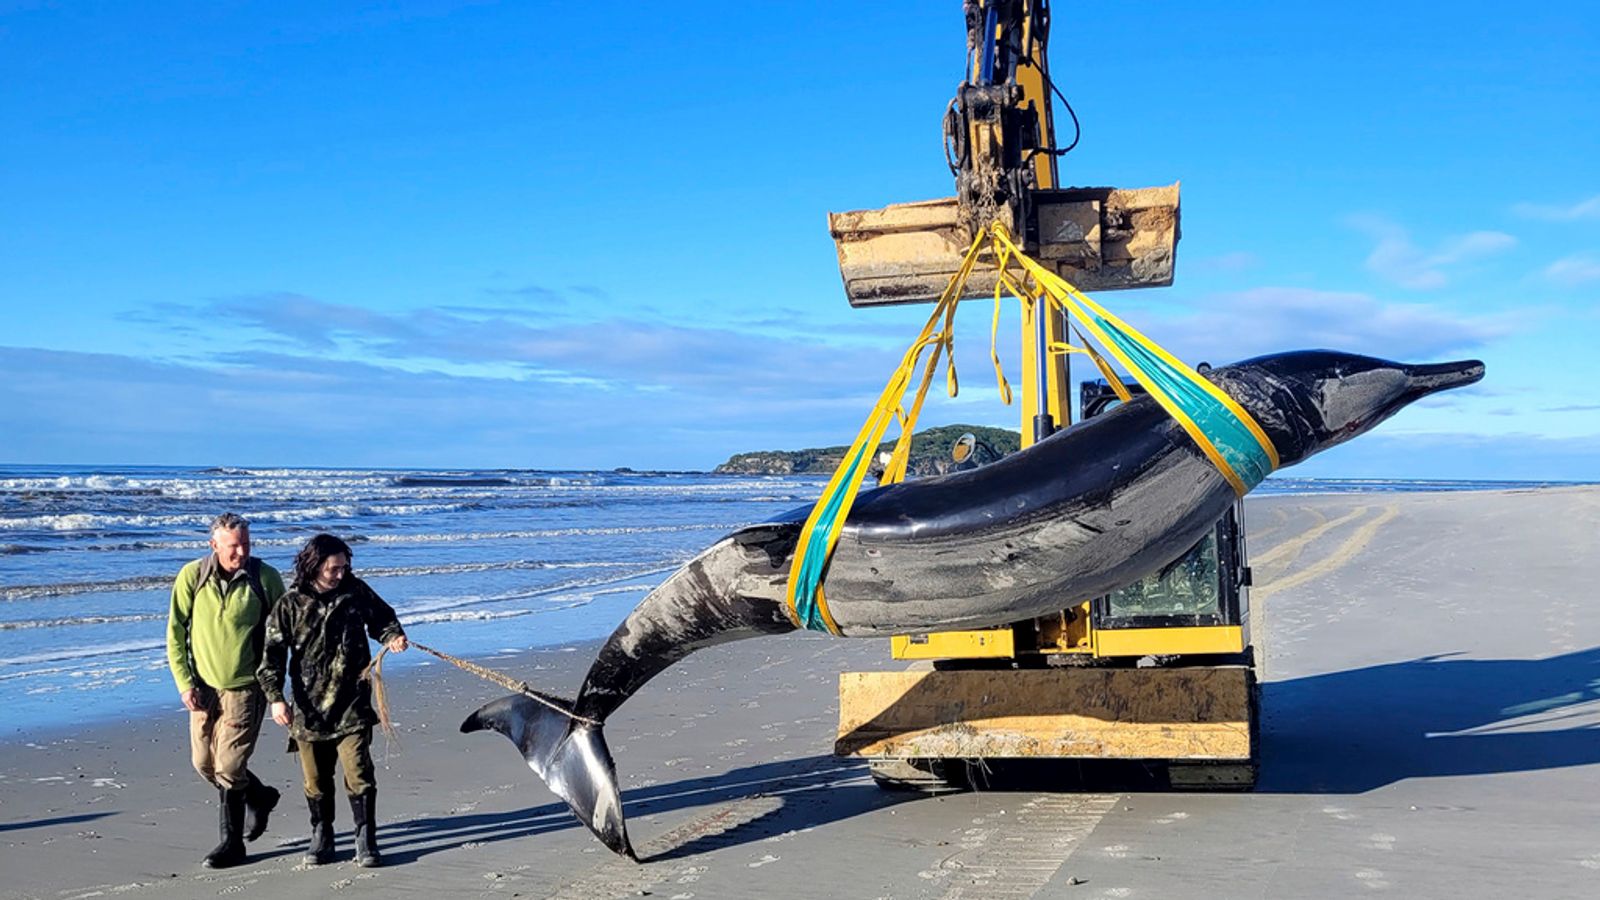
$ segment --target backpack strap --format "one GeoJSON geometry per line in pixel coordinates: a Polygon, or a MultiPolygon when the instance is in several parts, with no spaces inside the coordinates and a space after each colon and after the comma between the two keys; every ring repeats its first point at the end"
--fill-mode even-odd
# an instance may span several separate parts
{"type": "Polygon", "coordinates": [[[261,561],[253,556],[246,561],[246,579],[252,592],[257,599],[261,611],[257,623],[252,627],[250,639],[254,659],[259,663],[263,655],[266,625],[267,620],[273,611],[272,604],[267,597],[261,577],[261,561]]]}
{"type": "MultiPolygon", "coordinates": [[[[209,579],[213,577],[216,567],[214,554],[209,554],[199,559],[196,577],[191,589],[191,608],[194,599],[209,579]]],[[[195,686],[205,691],[211,690],[210,686],[206,684],[199,674],[198,666],[193,657],[192,641],[186,638],[185,643],[185,651],[189,657],[189,666],[193,676],[195,686]]]]}
{"type": "Polygon", "coordinates": [[[252,556],[247,561],[246,568],[247,580],[251,589],[263,609],[263,618],[270,609],[272,604],[267,597],[261,577],[261,568],[262,564],[259,559],[252,556]]]}
{"type": "Polygon", "coordinates": [[[194,588],[196,592],[215,575],[217,567],[215,554],[209,554],[200,559],[194,588]]]}

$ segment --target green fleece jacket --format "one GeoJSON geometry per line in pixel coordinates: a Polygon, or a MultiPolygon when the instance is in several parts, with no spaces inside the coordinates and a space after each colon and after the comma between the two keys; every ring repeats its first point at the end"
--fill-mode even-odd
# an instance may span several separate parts
{"type": "Polygon", "coordinates": [[[259,565],[259,581],[269,608],[264,609],[244,569],[227,580],[211,556],[186,564],[173,582],[167,633],[168,663],[180,693],[202,684],[219,689],[234,690],[256,685],[255,673],[260,661],[265,619],[271,608],[286,591],[280,573],[271,566],[251,558],[246,566],[259,565]]]}

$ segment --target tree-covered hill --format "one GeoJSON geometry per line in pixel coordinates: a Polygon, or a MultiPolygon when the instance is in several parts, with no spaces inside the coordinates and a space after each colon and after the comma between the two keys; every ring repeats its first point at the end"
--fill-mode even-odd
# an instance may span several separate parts
{"type": "MultiPolygon", "coordinates": [[[[914,433],[908,465],[908,477],[942,474],[958,467],[951,457],[951,448],[962,434],[970,432],[1002,456],[1014,452],[1020,448],[1020,433],[1011,430],[982,426],[955,424],[930,428],[914,433]]],[[[713,471],[722,474],[831,474],[841,462],[847,446],[786,451],[780,450],[737,453],[713,471]]],[[[985,450],[980,447],[974,461],[981,463],[992,461],[985,450]]],[[[893,449],[893,440],[880,444],[880,451],[893,449]]]]}

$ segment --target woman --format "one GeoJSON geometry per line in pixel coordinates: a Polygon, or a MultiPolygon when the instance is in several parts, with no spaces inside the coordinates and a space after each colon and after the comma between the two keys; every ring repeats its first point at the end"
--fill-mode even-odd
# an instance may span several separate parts
{"type": "Polygon", "coordinates": [[[313,834],[304,861],[314,866],[332,861],[334,808],[333,773],[336,760],[341,765],[355,823],[356,860],[362,868],[381,865],[375,838],[375,774],[371,754],[372,726],[378,722],[368,682],[359,678],[371,660],[367,639],[369,635],[395,653],[404,651],[409,644],[393,609],[350,570],[351,548],[334,535],[320,534],[310,539],[295,558],[293,586],[276,604],[267,622],[263,659],[256,676],[271,704],[272,720],[289,729],[299,754],[313,834]],[[285,702],[283,686],[286,667],[293,687],[294,709],[285,702]]]}

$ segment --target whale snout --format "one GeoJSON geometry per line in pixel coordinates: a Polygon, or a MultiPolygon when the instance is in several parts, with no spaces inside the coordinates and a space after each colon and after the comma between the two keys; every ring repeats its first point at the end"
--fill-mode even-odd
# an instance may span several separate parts
{"type": "Polygon", "coordinates": [[[1484,363],[1478,359],[1452,362],[1403,366],[1408,382],[1407,393],[1412,399],[1438,392],[1472,384],[1482,379],[1485,372],[1484,363]]]}
{"type": "Polygon", "coordinates": [[[1432,394],[1476,383],[1485,377],[1485,363],[1475,359],[1446,362],[1413,364],[1329,350],[1310,350],[1264,356],[1222,369],[1222,380],[1260,424],[1276,448],[1280,467],[1295,464],[1313,455],[1366,432],[1415,401],[1432,394]]]}

